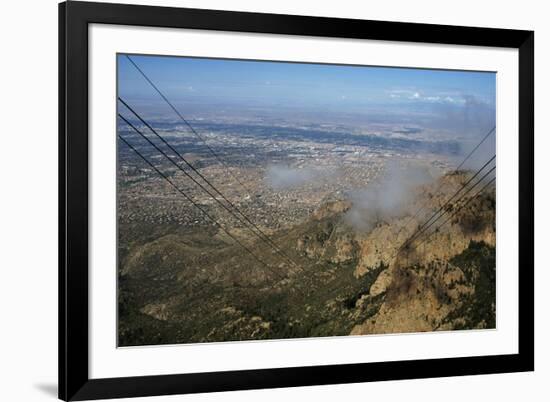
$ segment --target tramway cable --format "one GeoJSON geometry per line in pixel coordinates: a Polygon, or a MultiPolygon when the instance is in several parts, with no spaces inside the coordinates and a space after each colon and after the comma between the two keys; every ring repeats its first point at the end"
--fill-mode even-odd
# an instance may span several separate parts
{"type": "Polygon", "coordinates": [[[194,206],[198,209],[210,220],[214,223],[214,225],[220,229],[225,233],[256,260],[269,270],[269,271],[278,276],[282,281],[286,278],[274,270],[254,253],[214,218],[202,207],[198,204],[178,186],[166,175],[163,173],[151,162],[122,136],[118,133],[118,138],[123,141],[126,145],[144,161],[160,176],[165,180],[189,201],[194,206]]]}
{"type": "Polygon", "coordinates": [[[184,169],[171,157],[123,116],[119,113],[118,115],[122,120],[159,152],[173,164],[176,168],[182,172],[220,205],[260,240],[274,250],[292,265],[297,266],[292,260],[275,245],[270,240],[258,227],[254,224],[236,207],[214,186],[202,175],[194,169],[192,165],[168,143],[155,130],[121,99],[119,98],[124,105],[144,124],[176,154],[189,167],[200,177],[235,210],[234,211],[221,201],[208,189],[184,169]],[[234,212],[237,211],[248,222],[262,234],[256,232],[234,212]]]}

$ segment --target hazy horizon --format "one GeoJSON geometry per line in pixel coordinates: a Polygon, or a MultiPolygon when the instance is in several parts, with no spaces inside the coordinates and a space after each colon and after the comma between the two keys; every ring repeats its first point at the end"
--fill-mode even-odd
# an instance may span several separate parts
{"type": "MultiPolygon", "coordinates": [[[[457,71],[387,67],[355,66],[196,58],[184,57],[130,55],[130,56],[172,102],[189,118],[234,117],[254,120],[327,123],[364,127],[380,124],[390,124],[412,129],[410,134],[426,130],[439,131],[443,135],[458,135],[474,138],[487,132],[495,123],[496,85],[496,74],[492,72],[457,71]]],[[[177,117],[131,64],[125,54],[118,54],[119,95],[136,105],[144,107],[144,112],[151,118],[177,122],[177,117]]]]}

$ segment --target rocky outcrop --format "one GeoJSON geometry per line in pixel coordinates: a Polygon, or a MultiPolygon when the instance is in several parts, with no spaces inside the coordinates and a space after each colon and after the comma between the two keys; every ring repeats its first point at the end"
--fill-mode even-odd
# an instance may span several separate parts
{"type": "Polygon", "coordinates": [[[143,313],[150,316],[158,320],[165,321],[169,318],[168,311],[166,303],[152,303],[146,305],[139,310],[143,313]]]}
{"type": "Polygon", "coordinates": [[[296,245],[296,249],[307,257],[311,259],[328,261],[334,264],[342,264],[349,263],[357,259],[360,248],[356,238],[356,234],[343,220],[344,213],[351,207],[351,203],[347,201],[332,201],[320,207],[317,211],[313,213],[311,222],[306,223],[306,229],[302,235],[297,238],[296,245]]]}
{"type": "Polygon", "coordinates": [[[351,208],[352,204],[350,201],[344,200],[337,201],[332,201],[328,202],[320,207],[312,215],[312,219],[320,220],[337,215],[339,215],[347,211],[351,208]]]}
{"type": "Polygon", "coordinates": [[[263,320],[261,316],[250,316],[245,314],[241,311],[231,306],[221,309],[218,313],[224,317],[220,317],[220,322],[224,322],[224,325],[212,329],[206,336],[206,340],[214,340],[222,338],[235,340],[246,339],[260,339],[268,334],[272,323],[263,320]]]}
{"type": "Polygon", "coordinates": [[[457,206],[452,206],[449,213],[413,242],[398,252],[395,245],[401,245],[415,232],[419,225],[425,222],[440,209],[449,196],[444,194],[434,197],[434,186],[446,188],[452,195],[465,179],[461,174],[442,177],[439,183],[425,188],[423,200],[426,211],[413,218],[407,217],[379,224],[360,243],[360,257],[354,274],[359,278],[368,273],[382,261],[389,267],[380,273],[370,289],[369,296],[384,295],[384,300],[378,312],[363,323],[354,327],[351,334],[362,334],[415,332],[450,329],[457,327],[487,326],[491,320],[490,298],[484,296],[484,289],[494,290],[495,284],[487,281],[483,284],[478,283],[480,277],[490,276],[495,262],[487,262],[484,258],[494,258],[495,236],[495,216],[494,191],[481,194],[461,209],[453,210],[457,206]],[[469,255],[468,260],[477,261],[478,266],[470,267],[457,265],[463,255],[469,255]],[[486,302],[477,306],[478,314],[468,310],[467,303],[474,304],[485,298],[486,302]],[[446,224],[434,230],[454,213],[454,217],[446,224]],[[479,318],[488,314],[489,318],[479,318]]]}
{"type": "Polygon", "coordinates": [[[491,328],[495,326],[495,219],[494,191],[489,191],[479,196],[444,226],[413,243],[412,247],[400,249],[416,228],[438,210],[464,180],[464,175],[452,175],[419,190],[408,211],[392,217],[381,217],[374,225],[362,230],[350,221],[348,212],[353,205],[347,201],[331,201],[324,204],[302,223],[272,234],[273,241],[297,263],[294,267],[261,242],[253,242],[236,228],[232,231],[267,265],[261,264],[219,232],[189,234],[176,229],[169,234],[148,237],[129,248],[119,272],[119,311],[122,344],[127,345],[236,340],[294,338],[299,337],[414,332],[474,328],[491,328]],[[415,214],[423,204],[426,210],[415,214]],[[441,185],[445,190],[435,191],[441,185]]]}

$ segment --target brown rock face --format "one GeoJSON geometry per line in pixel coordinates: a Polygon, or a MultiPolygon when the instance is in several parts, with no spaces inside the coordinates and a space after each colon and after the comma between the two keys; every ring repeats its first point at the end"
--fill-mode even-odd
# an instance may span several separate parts
{"type": "Polygon", "coordinates": [[[444,321],[462,297],[472,292],[471,286],[451,286],[464,280],[464,275],[460,269],[446,264],[432,264],[427,268],[400,268],[396,267],[383,271],[371,289],[371,295],[377,295],[382,292],[386,292],[385,300],[377,314],[362,324],[353,327],[352,334],[370,334],[416,332],[421,332],[446,329],[444,321]]]}
{"type": "Polygon", "coordinates": [[[164,321],[168,319],[167,304],[163,303],[153,304],[154,303],[144,306],[141,310],[141,312],[154,318],[159,320],[164,321]]]}
{"type": "Polygon", "coordinates": [[[350,201],[334,201],[326,203],[313,213],[312,217],[317,220],[320,220],[328,217],[333,216],[344,213],[350,209],[352,205],[350,201]]]}
{"type": "Polygon", "coordinates": [[[296,240],[296,249],[310,259],[323,260],[336,264],[352,262],[358,257],[359,246],[354,231],[348,226],[342,222],[343,214],[351,208],[351,203],[347,201],[334,201],[325,204],[312,214],[312,219],[306,231],[296,240]]]}
{"type": "Polygon", "coordinates": [[[189,233],[177,228],[149,237],[129,247],[119,271],[119,317],[120,339],[124,339],[123,345],[132,345],[273,339],[412,332],[495,327],[495,261],[494,190],[486,191],[461,210],[445,225],[414,241],[411,247],[401,247],[420,225],[439,209],[464,181],[465,175],[454,175],[443,178],[432,186],[423,186],[409,206],[390,217],[380,216],[367,230],[351,220],[351,201],[332,201],[324,204],[308,218],[291,227],[279,230],[272,234],[272,239],[295,262],[295,266],[284,260],[262,242],[256,241],[242,228],[231,229],[268,267],[261,264],[246,253],[227,236],[216,230],[189,233]],[[425,211],[415,214],[423,204],[425,211]],[[440,183],[445,190],[435,191],[440,183]]]}
{"type": "Polygon", "coordinates": [[[372,296],[377,296],[385,292],[392,281],[392,273],[390,269],[386,269],[380,273],[373,285],[371,286],[369,294],[372,296]]]}
{"type": "MultiPolygon", "coordinates": [[[[384,295],[384,300],[378,312],[361,324],[352,329],[351,334],[367,334],[416,332],[451,329],[457,327],[469,327],[477,318],[479,327],[487,326],[487,320],[479,318],[480,314],[471,311],[490,309],[491,300],[486,296],[487,290],[482,287],[494,288],[495,284],[483,278],[491,273],[485,265],[487,250],[492,250],[493,258],[496,241],[495,226],[494,190],[481,194],[466,206],[456,212],[455,217],[436,231],[437,223],[414,241],[411,246],[403,249],[398,254],[396,245],[404,244],[423,222],[431,217],[449,197],[444,195],[438,197],[432,196],[433,189],[426,188],[424,201],[428,206],[424,212],[417,217],[390,221],[378,225],[360,241],[359,261],[355,270],[355,277],[360,278],[369,272],[381,262],[389,266],[379,274],[370,288],[369,297],[384,295]],[[468,264],[473,254],[479,259],[471,268],[468,264]],[[462,259],[456,256],[468,255],[462,259]],[[458,260],[462,265],[456,266],[458,260]],[[470,317],[466,319],[461,314],[470,317]]],[[[459,175],[443,177],[438,186],[449,187],[447,191],[453,193],[465,179],[459,175]]],[[[449,215],[437,222],[442,223],[449,215]]]]}

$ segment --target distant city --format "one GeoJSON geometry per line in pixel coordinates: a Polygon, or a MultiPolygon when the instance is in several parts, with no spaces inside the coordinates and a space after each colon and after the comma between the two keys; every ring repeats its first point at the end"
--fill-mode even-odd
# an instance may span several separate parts
{"type": "MultiPolygon", "coordinates": [[[[199,131],[209,146],[219,152],[229,169],[212,156],[208,148],[179,123],[154,124],[179,152],[190,156],[197,168],[236,203],[256,220],[275,230],[294,224],[305,218],[324,200],[336,197],[342,198],[351,191],[363,188],[381,173],[386,161],[398,159],[409,164],[421,164],[439,171],[449,170],[451,161],[461,152],[458,143],[452,140],[436,142],[404,138],[400,135],[392,136],[396,129],[389,128],[386,137],[381,132],[365,135],[343,132],[340,127],[322,126],[293,127],[290,123],[276,125],[212,123],[190,119],[195,129],[199,131]],[[308,171],[316,179],[281,187],[270,185],[270,171],[284,166],[287,175],[300,176],[300,172],[308,171]],[[254,189],[253,195],[236,185],[233,175],[247,183],[246,189],[254,189]]],[[[134,154],[126,147],[120,146],[119,157],[120,173],[119,180],[125,191],[121,193],[120,220],[144,219],[152,223],[178,222],[191,225],[210,224],[197,210],[182,203],[180,194],[163,194],[164,180],[148,168],[136,169],[134,154]],[[133,210],[132,205],[139,205],[139,211],[133,210]],[[158,194],[161,199],[155,199],[151,194],[158,194]],[[140,186],[130,186],[139,181],[140,186]]],[[[159,161],[164,171],[176,175],[177,169],[151,148],[147,142],[121,127],[121,131],[129,138],[133,138],[137,147],[154,161],[159,161]]],[[[215,209],[219,208],[208,195],[188,180],[180,184],[203,205],[215,209]]]]}

